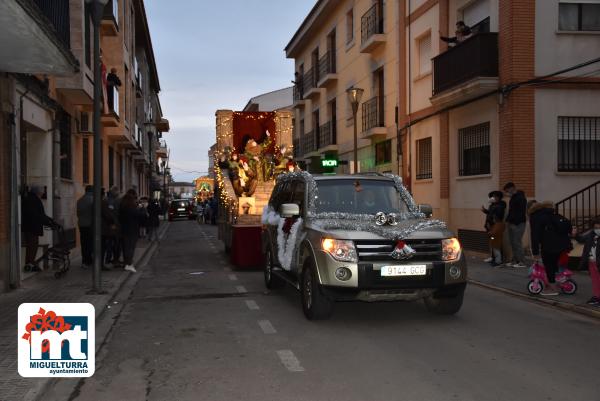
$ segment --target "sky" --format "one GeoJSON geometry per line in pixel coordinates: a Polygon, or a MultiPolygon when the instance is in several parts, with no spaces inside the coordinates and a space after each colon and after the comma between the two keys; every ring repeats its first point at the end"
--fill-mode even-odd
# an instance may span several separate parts
{"type": "Polygon", "coordinates": [[[208,149],[215,141],[215,112],[219,109],[242,110],[250,98],[260,94],[290,86],[294,69],[293,60],[286,59],[284,49],[294,33],[315,3],[315,0],[146,0],[145,3],[161,88],[160,97],[163,114],[170,122],[170,132],[163,135],[171,152],[169,164],[175,181],[191,181],[208,171],[208,149]]]}

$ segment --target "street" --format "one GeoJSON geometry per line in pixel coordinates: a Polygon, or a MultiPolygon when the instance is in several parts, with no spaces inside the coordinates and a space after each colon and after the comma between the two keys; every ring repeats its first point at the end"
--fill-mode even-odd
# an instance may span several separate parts
{"type": "Polygon", "coordinates": [[[45,400],[372,400],[596,400],[600,391],[597,372],[600,368],[600,325],[596,321],[473,286],[468,287],[463,308],[455,317],[429,315],[422,303],[339,303],[331,320],[310,322],[303,316],[298,292],[290,287],[270,292],[264,288],[262,271],[234,271],[228,263],[215,227],[190,221],[176,221],[170,225],[156,253],[147,266],[139,268],[139,278],[98,355],[96,373],[92,378],[59,382],[44,395],[45,400]]]}

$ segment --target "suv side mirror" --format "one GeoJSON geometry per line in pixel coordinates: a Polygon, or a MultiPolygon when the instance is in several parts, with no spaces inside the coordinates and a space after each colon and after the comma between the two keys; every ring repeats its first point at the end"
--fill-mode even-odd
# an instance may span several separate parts
{"type": "Polygon", "coordinates": [[[424,213],[427,218],[430,218],[433,214],[433,209],[431,205],[427,204],[421,204],[418,206],[421,213],[424,213]]]}
{"type": "Polygon", "coordinates": [[[280,211],[281,217],[286,218],[292,217],[300,215],[300,209],[299,205],[292,203],[285,203],[287,204],[282,204],[280,207],[280,211]]]}

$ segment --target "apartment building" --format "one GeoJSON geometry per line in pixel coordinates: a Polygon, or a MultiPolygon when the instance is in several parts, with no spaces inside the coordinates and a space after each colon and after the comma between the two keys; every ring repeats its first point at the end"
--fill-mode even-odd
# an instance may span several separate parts
{"type": "Polygon", "coordinates": [[[506,182],[513,181],[531,199],[558,201],[577,197],[580,202],[561,211],[578,222],[595,207],[598,213],[598,185],[586,188],[600,179],[600,80],[597,76],[599,63],[569,71],[564,70],[593,58],[600,47],[600,2],[590,1],[542,0],[528,1],[506,0],[410,0],[401,10],[400,51],[406,61],[400,64],[399,90],[401,102],[399,121],[403,152],[409,156],[401,173],[418,202],[432,204],[436,215],[446,220],[468,246],[484,250],[486,245],[481,208],[491,190],[501,189],[506,182]],[[471,28],[472,34],[462,42],[448,44],[439,37],[453,37],[457,21],[463,21],[471,28]],[[580,203],[588,196],[596,199],[595,205],[580,203]]]}
{"type": "Polygon", "coordinates": [[[339,168],[339,172],[354,171],[353,161],[354,147],[354,122],[351,104],[346,92],[351,86],[365,90],[357,115],[358,171],[398,172],[396,113],[398,102],[398,77],[399,1],[348,0],[342,1],[318,0],[285,49],[287,57],[295,60],[294,111],[294,151],[297,159],[304,160],[309,171],[320,172],[322,158],[335,158],[347,163],[339,168]]]}
{"type": "MultiPolygon", "coordinates": [[[[7,144],[0,149],[4,175],[12,171],[13,176],[5,177],[3,188],[12,188],[0,200],[0,208],[11,213],[0,221],[8,250],[2,261],[4,287],[17,286],[26,274],[20,268],[23,259],[20,235],[20,199],[33,184],[45,187],[43,202],[47,214],[64,227],[67,240],[78,246],[76,200],[83,194],[85,186],[93,183],[93,95],[94,87],[92,7],[83,0],[30,1],[10,0],[2,5],[3,15],[14,15],[2,24],[0,56],[2,111],[9,118],[3,118],[0,140],[7,144]],[[13,22],[24,18],[33,20],[26,28],[13,22]],[[14,37],[14,43],[4,39],[14,37]]],[[[114,67],[122,86],[107,86],[102,121],[102,186],[107,189],[116,185],[123,191],[135,187],[143,197],[156,188],[151,177],[159,172],[159,157],[166,157],[166,143],[159,142],[163,132],[169,131],[168,121],[163,118],[158,95],[160,88],[144,7],[142,0],[111,0],[106,6],[100,31],[102,60],[109,73],[114,67]]],[[[40,241],[41,247],[52,245],[58,239],[49,230],[40,241]]]]}

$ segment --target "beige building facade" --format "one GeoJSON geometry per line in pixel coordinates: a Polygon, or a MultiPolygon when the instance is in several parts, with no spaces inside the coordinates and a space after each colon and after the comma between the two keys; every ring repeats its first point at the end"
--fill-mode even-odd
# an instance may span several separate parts
{"type": "Polygon", "coordinates": [[[321,165],[320,160],[324,158],[337,158],[348,163],[338,168],[339,172],[353,171],[354,132],[352,108],[346,93],[347,89],[354,86],[365,90],[357,115],[359,171],[398,172],[396,114],[398,103],[398,57],[399,3],[395,1],[374,1],[370,0],[340,1],[319,0],[286,47],[286,57],[295,59],[294,122],[294,142],[296,158],[304,160],[309,171],[320,172],[321,165]]]}

